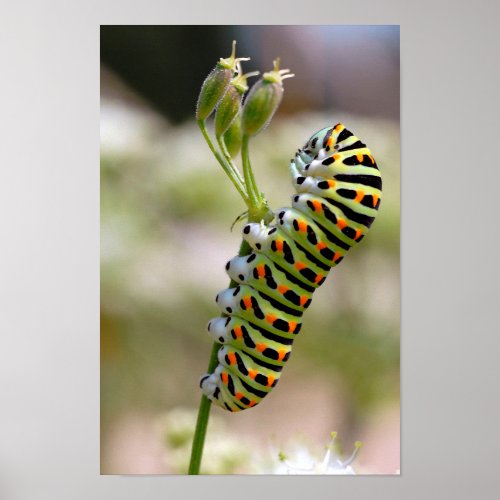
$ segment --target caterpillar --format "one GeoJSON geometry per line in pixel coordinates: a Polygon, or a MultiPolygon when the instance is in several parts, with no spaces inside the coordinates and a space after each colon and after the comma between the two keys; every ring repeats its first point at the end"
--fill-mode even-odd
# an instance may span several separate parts
{"type": "Polygon", "coordinates": [[[295,155],[289,164],[296,193],[292,198],[292,207],[275,211],[275,224],[249,223],[243,227],[243,237],[253,249],[249,255],[233,257],[226,265],[226,272],[238,286],[222,290],[215,299],[223,315],[208,322],[208,334],[222,346],[218,352],[218,364],[213,373],[202,376],[200,386],[203,392],[212,402],[231,412],[243,410],[257,405],[278,383],[282,369],[290,356],[294,339],[301,329],[301,317],[310,304],[314,292],[325,280],[329,270],[341,262],[350,248],[363,239],[374,220],[381,201],[382,179],[374,158],[364,143],[340,123],[316,132],[295,155]]]}

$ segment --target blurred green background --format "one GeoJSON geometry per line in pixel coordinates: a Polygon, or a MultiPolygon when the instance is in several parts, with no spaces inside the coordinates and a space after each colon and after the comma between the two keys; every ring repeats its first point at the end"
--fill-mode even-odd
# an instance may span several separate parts
{"type": "MultiPolygon", "coordinates": [[[[219,58],[229,56],[232,39],[237,39],[237,55],[251,57],[243,71],[269,71],[276,56],[297,76],[285,81],[285,98],[270,127],[251,142],[251,154],[257,182],[273,208],[289,205],[293,190],[288,171],[289,159],[314,131],[341,121],[371,147],[383,176],[383,198],[379,214],[367,237],[348,256],[316,294],[279,385],[258,407],[238,414],[227,414],[218,408],[212,408],[213,421],[207,433],[216,432],[217,421],[239,450],[253,449],[262,454],[289,441],[303,439],[316,449],[326,444],[330,431],[338,431],[341,444],[348,450],[358,438],[365,444],[357,462],[360,472],[390,474],[399,469],[400,276],[399,271],[400,161],[399,98],[399,26],[102,26],[101,31],[101,474],[145,474],[182,473],[189,450],[189,431],[200,401],[199,378],[205,372],[211,347],[205,324],[217,314],[214,296],[229,284],[224,263],[239,251],[241,224],[230,231],[231,223],[246,208],[212,156],[194,122],[194,108],[201,83],[219,58]],[[187,427],[187,435],[176,441],[178,425],[187,427]]],[[[223,462],[217,472],[254,472],[248,458],[223,462]]]]}

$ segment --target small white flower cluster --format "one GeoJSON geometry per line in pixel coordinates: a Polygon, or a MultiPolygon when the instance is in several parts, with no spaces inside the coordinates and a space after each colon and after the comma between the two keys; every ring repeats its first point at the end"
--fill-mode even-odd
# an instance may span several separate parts
{"type": "MultiPolygon", "coordinates": [[[[305,445],[294,440],[289,444],[290,452],[287,456],[276,448],[268,454],[261,449],[252,449],[252,445],[240,436],[229,433],[223,420],[212,414],[210,425],[210,432],[207,436],[202,462],[201,474],[262,474],[285,475],[356,475],[355,471],[351,465],[355,459],[361,447],[361,442],[356,442],[352,453],[347,459],[343,459],[340,447],[336,441],[337,433],[332,431],[330,441],[327,445],[324,457],[318,460],[305,445]]],[[[158,424],[164,440],[165,450],[165,462],[170,472],[176,474],[185,474],[188,468],[196,417],[196,411],[177,408],[163,415],[158,424]]]]}
{"type": "Polygon", "coordinates": [[[280,463],[272,473],[276,474],[303,475],[355,475],[356,473],[350,465],[356,457],[361,446],[361,442],[356,441],[354,450],[349,458],[341,460],[340,453],[335,441],[337,434],[336,432],[331,432],[331,440],[327,447],[325,455],[321,461],[317,461],[304,446],[297,447],[296,451],[293,454],[293,465],[282,452],[279,455],[280,463]]]}

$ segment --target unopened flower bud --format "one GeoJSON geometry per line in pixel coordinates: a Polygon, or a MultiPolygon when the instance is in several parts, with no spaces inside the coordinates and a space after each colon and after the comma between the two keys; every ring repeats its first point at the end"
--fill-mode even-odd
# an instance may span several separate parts
{"type": "MultiPolygon", "coordinates": [[[[248,89],[247,78],[258,74],[258,72],[251,72],[243,75],[239,74],[231,80],[231,82],[218,107],[215,116],[215,130],[217,136],[224,134],[228,129],[240,110],[242,97],[248,89]]],[[[241,67],[238,63],[238,73],[241,73],[241,67]]]]}
{"type": "Polygon", "coordinates": [[[242,120],[242,127],[243,133],[249,136],[254,136],[264,129],[269,123],[280,104],[283,94],[283,86],[282,81],[286,78],[295,76],[289,73],[289,69],[279,70],[279,57],[274,62],[274,70],[266,73],[265,72],[262,78],[252,87],[243,107],[242,120]]]}
{"type": "Polygon", "coordinates": [[[197,120],[204,120],[209,117],[226,91],[236,70],[238,62],[244,60],[249,60],[249,58],[235,58],[235,50],[236,42],[233,40],[232,52],[230,56],[224,60],[222,57],[215,67],[206,78],[202,86],[198,99],[196,111],[196,116],[197,120]]]}
{"type": "Polygon", "coordinates": [[[238,114],[224,134],[223,139],[229,154],[233,159],[238,154],[241,148],[242,142],[241,118],[241,114],[238,114]]]}

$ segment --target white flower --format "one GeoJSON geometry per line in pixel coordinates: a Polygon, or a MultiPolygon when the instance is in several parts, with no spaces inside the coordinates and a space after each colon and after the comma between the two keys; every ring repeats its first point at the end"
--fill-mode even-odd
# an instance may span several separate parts
{"type": "Polygon", "coordinates": [[[278,454],[281,462],[274,472],[275,474],[308,475],[319,475],[323,474],[328,475],[355,475],[356,473],[350,464],[354,461],[361,446],[361,442],[357,441],[353,452],[349,458],[345,460],[341,459],[338,448],[335,444],[335,439],[338,433],[331,432],[332,440],[327,446],[326,454],[321,462],[316,461],[305,447],[298,448],[294,454],[293,459],[293,466],[287,459],[283,453],[278,454]]]}

